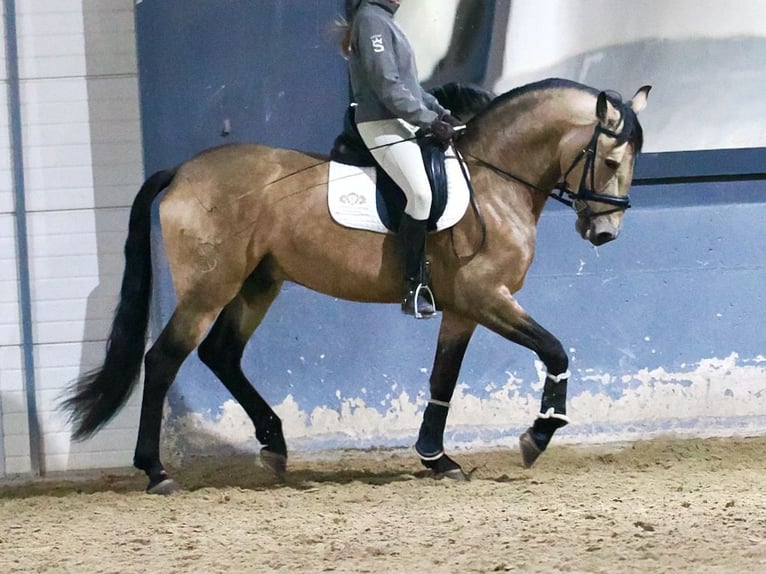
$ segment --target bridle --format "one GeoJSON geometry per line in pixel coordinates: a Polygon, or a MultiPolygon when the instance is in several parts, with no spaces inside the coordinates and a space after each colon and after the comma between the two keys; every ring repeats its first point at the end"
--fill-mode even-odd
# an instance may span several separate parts
{"type": "Polygon", "coordinates": [[[520,177],[509,171],[505,170],[471,154],[465,154],[478,163],[501,175],[541,192],[546,193],[550,197],[574,209],[579,215],[583,214],[591,218],[627,210],[631,206],[629,196],[616,196],[595,191],[595,161],[599,136],[603,134],[613,139],[622,139],[623,135],[597,124],[588,145],[576,156],[570,166],[552,190],[546,190],[520,177]],[[570,189],[567,181],[568,175],[584,160],[583,170],[577,191],[570,189]],[[595,202],[608,205],[612,208],[594,212],[587,204],[580,206],[581,202],[595,202]]]}
{"type": "Polygon", "coordinates": [[[597,124],[588,145],[579,153],[554,189],[550,197],[574,209],[579,214],[585,211],[589,217],[601,216],[626,210],[631,207],[629,195],[617,196],[601,193],[594,190],[595,184],[595,161],[599,135],[605,135],[610,138],[619,139],[622,135],[597,124]],[[584,157],[583,171],[580,180],[578,190],[575,192],[568,188],[567,178],[584,157]],[[588,201],[606,204],[613,207],[595,212],[587,205],[578,209],[577,202],[588,202],[588,201]]]}

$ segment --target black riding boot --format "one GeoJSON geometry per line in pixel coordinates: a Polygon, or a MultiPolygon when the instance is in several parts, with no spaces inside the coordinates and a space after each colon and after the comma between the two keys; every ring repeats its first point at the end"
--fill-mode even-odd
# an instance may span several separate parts
{"type": "Polygon", "coordinates": [[[436,315],[435,301],[429,287],[425,259],[425,245],[427,230],[427,221],[416,220],[404,213],[398,231],[404,254],[406,293],[402,303],[402,310],[405,314],[413,315],[417,318],[430,318],[436,315]]]}

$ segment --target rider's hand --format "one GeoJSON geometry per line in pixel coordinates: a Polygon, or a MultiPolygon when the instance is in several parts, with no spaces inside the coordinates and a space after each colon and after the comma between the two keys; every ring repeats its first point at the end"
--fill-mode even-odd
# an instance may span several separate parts
{"type": "Polygon", "coordinates": [[[436,141],[445,148],[450,144],[455,134],[455,131],[451,125],[442,119],[437,118],[429,125],[429,131],[436,141]]]}

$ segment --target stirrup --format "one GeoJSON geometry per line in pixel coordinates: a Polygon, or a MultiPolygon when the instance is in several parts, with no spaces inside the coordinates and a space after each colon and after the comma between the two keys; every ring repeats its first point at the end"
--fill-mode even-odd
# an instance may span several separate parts
{"type": "Polygon", "coordinates": [[[421,283],[416,287],[414,298],[414,315],[416,319],[427,318],[431,318],[435,316],[437,312],[437,310],[434,296],[429,286],[421,283]],[[418,305],[418,301],[421,294],[425,297],[430,300],[431,306],[433,309],[433,313],[425,315],[419,312],[418,305]]]}
{"type": "MultiPolygon", "coordinates": [[[[416,319],[426,319],[436,317],[437,311],[434,296],[429,286],[420,282],[412,293],[412,308],[413,314],[416,319]],[[428,299],[434,311],[431,313],[424,314],[419,309],[418,301],[420,296],[428,299]]],[[[402,311],[407,315],[407,296],[406,296],[402,303],[402,311]]]]}

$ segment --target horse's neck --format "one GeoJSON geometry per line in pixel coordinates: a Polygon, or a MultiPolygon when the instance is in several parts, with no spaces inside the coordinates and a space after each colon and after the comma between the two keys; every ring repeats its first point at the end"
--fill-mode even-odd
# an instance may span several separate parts
{"type": "Polygon", "coordinates": [[[565,99],[546,93],[526,96],[505,103],[476,119],[467,131],[466,137],[458,141],[459,149],[465,157],[478,159],[476,169],[494,172],[488,181],[503,182],[498,185],[490,185],[485,189],[476,189],[480,203],[494,204],[496,210],[508,209],[518,214],[527,210],[536,225],[551,191],[562,176],[561,154],[564,142],[588,120],[587,108],[577,93],[565,99]]]}
{"type": "Polygon", "coordinates": [[[571,125],[563,119],[562,115],[546,108],[553,107],[541,105],[531,106],[529,102],[523,100],[513,105],[509,104],[477,120],[477,124],[472,126],[466,138],[460,142],[460,149],[464,156],[476,158],[496,168],[498,172],[507,172],[511,181],[515,179],[517,183],[527,183],[526,187],[532,191],[544,190],[551,190],[561,176],[560,144],[571,125]]]}
{"type": "Polygon", "coordinates": [[[526,180],[540,187],[553,186],[560,175],[560,163],[561,141],[572,127],[565,114],[554,105],[549,98],[533,104],[524,101],[502,107],[482,119],[478,127],[476,142],[487,156],[487,161],[491,161],[496,165],[505,166],[508,171],[524,176],[526,180]]]}

